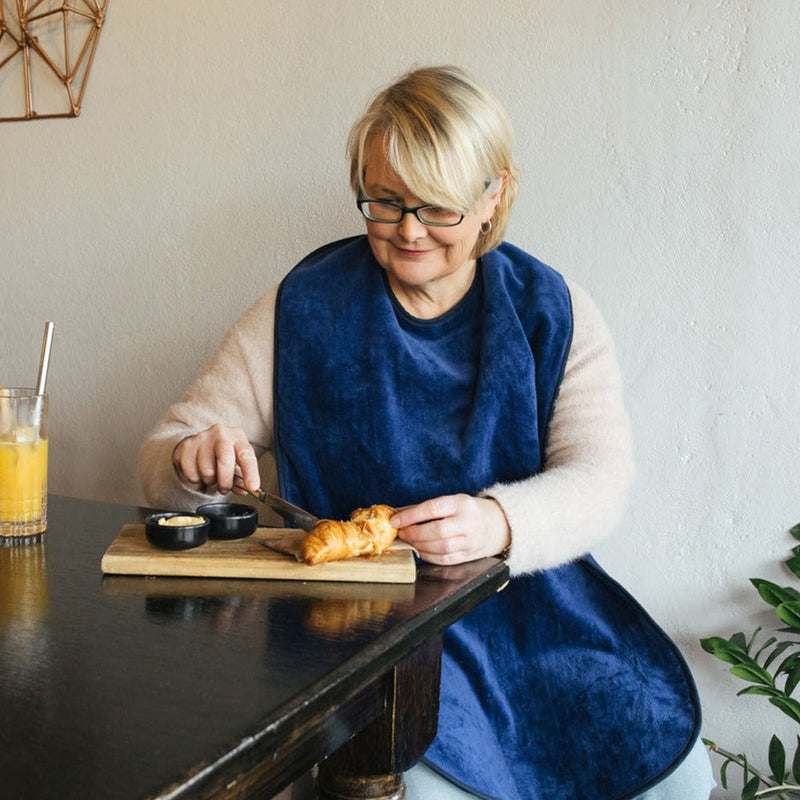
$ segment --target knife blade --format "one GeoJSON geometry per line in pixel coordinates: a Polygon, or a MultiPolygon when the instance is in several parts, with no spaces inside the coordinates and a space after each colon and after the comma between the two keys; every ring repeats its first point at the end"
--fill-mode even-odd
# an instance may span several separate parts
{"type": "Polygon", "coordinates": [[[320,519],[305,510],[292,504],[280,497],[263,490],[254,491],[249,489],[241,483],[236,483],[237,487],[243,489],[251,495],[269,507],[293,525],[305,531],[310,531],[320,519]]]}

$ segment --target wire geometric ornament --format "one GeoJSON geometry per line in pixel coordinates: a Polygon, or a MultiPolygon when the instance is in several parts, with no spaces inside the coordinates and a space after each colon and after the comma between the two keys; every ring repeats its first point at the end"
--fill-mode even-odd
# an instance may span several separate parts
{"type": "Polygon", "coordinates": [[[108,0],[0,0],[0,122],[61,117],[75,117],[79,114],[107,9],[108,0]]]}

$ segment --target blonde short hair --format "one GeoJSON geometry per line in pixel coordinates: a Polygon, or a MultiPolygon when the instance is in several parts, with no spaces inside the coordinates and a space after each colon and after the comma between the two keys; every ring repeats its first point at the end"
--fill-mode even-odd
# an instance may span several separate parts
{"type": "Polygon", "coordinates": [[[346,147],[350,160],[350,184],[355,193],[363,193],[367,154],[374,136],[383,136],[389,165],[412,193],[422,201],[468,213],[490,183],[501,177],[506,177],[505,189],[492,217],[490,230],[480,233],[474,254],[479,257],[496,246],[503,240],[510,211],[518,191],[517,175],[512,160],[513,131],[507,114],[501,104],[460,68],[449,66],[423,67],[409,72],[374,96],[363,115],[353,124],[346,147]]]}

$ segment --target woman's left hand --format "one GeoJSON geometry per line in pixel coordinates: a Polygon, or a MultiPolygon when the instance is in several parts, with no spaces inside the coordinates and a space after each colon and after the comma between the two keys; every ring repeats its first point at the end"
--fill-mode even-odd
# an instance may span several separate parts
{"type": "Polygon", "coordinates": [[[457,564],[483,557],[498,555],[511,541],[510,529],[505,515],[497,500],[464,494],[437,497],[396,511],[390,522],[398,531],[398,536],[413,545],[424,560],[434,564],[445,565],[457,564]]]}

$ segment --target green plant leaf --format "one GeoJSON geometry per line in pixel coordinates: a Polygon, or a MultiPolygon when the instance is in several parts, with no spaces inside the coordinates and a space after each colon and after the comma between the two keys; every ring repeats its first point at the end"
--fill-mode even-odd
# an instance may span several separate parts
{"type": "Polygon", "coordinates": [[[739,664],[751,662],[752,660],[746,652],[743,647],[721,637],[714,636],[699,640],[704,650],[721,660],[731,664],[739,664]]]}
{"type": "Polygon", "coordinates": [[[791,528],[789,532],[794,538],[800,540],[800,522],[791,528]]]}
{"type": "Polygon", "coordinates": [[[734,646],[740,648],[746,652],[747,644],[745,636],[741,631],[736,633],[732,634],[728,641],[734,646]]]}
{"type": "Polygon", "coordinates": [[[800,663],[800,653],[790,653],[781,663],[775,671],[776,677],[783,673],[787,674],[794,670],[800,663]]]}
{"type": "Polygon", "coordinates": [[[743,688],[737,692],[737,696],[748,695],[775,697],[784,697],[786,694],[779,689],[773,687],[760,685],[754,685],[743,688]]]}
{"type": "Polygon", "coordinates": [[[790,571],[796,575],[796,576],[800,577],[800,547],[794,549],[794,555],[785,562],[790,571]]]}
{"type": "Polygon", "coordinates": [[[730,668],[731,674],[743,680],[768,686],[773,685],[773,679],[770,673],[754,663],[752,664],[738,664],[730,668]]]}
{"type": "Polygon", "coordinates": [[[751,635],[750,639],[746,644],[745,649],[748,654],[750,654],[755,643],[757,638],[761,631],[760,625],[751,635]]]}
{"type": "Polygon", "coordinates": [[[792,764],[792,776],[795,782],[800,782],[800,736],[796,737],[797,742],[797,746],[795,752],[792,764]]]}
{"type": "Polygon", "coordinates": [[[723,789],[727,790],[728,787],[727,782],[727,771],[728,767],[731,762],[730,760],[726,760],[720,768],[720,782],[723,789]]]}
{"type": "Polygon", "coordinates": [[[793,641],[785,641],[778,643],[765,661],[763,667],[768,668],[774,660],[784,652],[789,647],[800,645],[800,643],[793,641]]]}
{"type": "Polygon", "coordinates": [[[756,775],[746,783],[742,791],[741,800],[754,800],[755,797],[761,783],[760,778],[756,775]]]}
{"type": "Polygon", "coordinates": [[[768,762],[774,779],[779,783],[783,783],[786,776],[786,752],[783,744],[777,736],[773,734],[769,744],[768,757],[768,762]]]}
{"type": "Polygon", "coordinates": [[[775,612],[778,617],[792,628],[800,630],[800,601],[796,600],[793,600],[780,603],[775,609],[775,612]]]}
{"type": "Polygon", "coordinates": [[[800,666],[796,666],[788,675],[784,687],[784,691],[786,695],[791,695],[794,691],[800,681],[800,666]]]}
{"type": "Polygon", "coordinates": [[[800,723],[800,702],[788,697],[770,697],[769,702],[779,709],[785,714],[791,718],[796,722],[800,723]]]}
{"type": "Polygon", "coordinates": [[[775,644],[777,640],[774,636],[769,638],[764,642],[756,653],[754,657],[757,661],[766,650],[774,644],[775,644]]]}
{"type": "Polygon", "coordinates": [[[800,592],[790,587],[782,587],[770,581],[751,577],[750,582],[757,590],[762,599],[769,604],[774,607],[786,602],[800,600],[800,592]]]}

